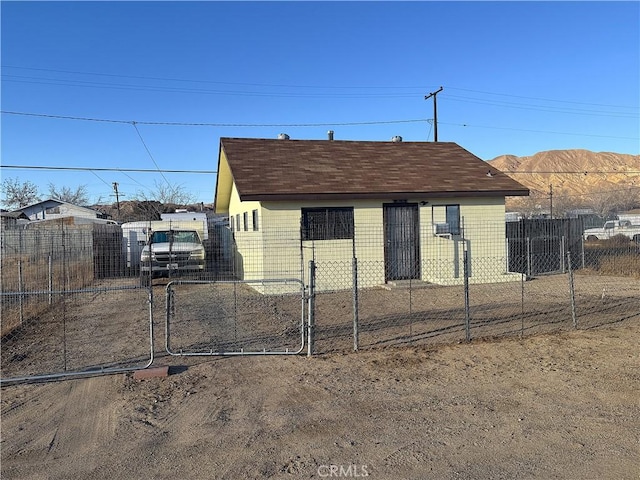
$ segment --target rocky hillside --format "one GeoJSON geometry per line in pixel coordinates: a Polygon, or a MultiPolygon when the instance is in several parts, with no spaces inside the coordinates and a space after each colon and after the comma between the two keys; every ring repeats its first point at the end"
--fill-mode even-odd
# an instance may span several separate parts
{"type": "MultiPolygon", "coordinates": [[[[612,203],[614,198],[624,197],[627,205],[620,205],[621,208],[637,208],[640,201],[640,155],[634,155],[573,149],[575,150],[556,150],[539,152],[532,156],[520,157],[509,155],[500,156],[490,161],[491,165],[506,173],[531,190],[532,196],[537,197],[548,196],[552,184],[554,197],[559,200],[563,199],[575,208],[583,207],[591,208],[597,203],[612,203]]],[[[519,205],[518,199],[508,199],[507,206],[519,205]]]]}

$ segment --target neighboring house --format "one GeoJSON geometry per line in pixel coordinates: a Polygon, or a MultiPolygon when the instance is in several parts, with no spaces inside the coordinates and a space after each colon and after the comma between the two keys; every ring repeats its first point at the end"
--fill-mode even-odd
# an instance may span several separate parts
{"type": "Polygon", "coordinates": [[[79,206],[59,200],[50,198],[15,210],[15,212],[22,212],[26,214],[30,220],[49,220],[62,218],[73,217],[88,219],[101,219],[105,220],[109,217],[102,212],[86,207],[79,206]]]}
{"type": "Polygon", "coordinates": [[[236,273],[245,280],[291,277],[305,278],[308,261],[313,258],[325,271],[318,278],[318,289],[323,290],[351,288],[352,257],[357,257],[361,269],[367,267],[367,272],[359,282],[359,286],[372,286],[404,280],[418,280],[444,285],[463,283],[463,253],[469,251],[472,281],[479,283],[521,279],[507,272],[505,240],[505,196],[527,196],[528,189],[455,143],[441,142],[292,140],[285,139],[220,138],[215,201],[216,213],[226,213],[236,241],[236,273]]]}
{"type": "Polygon", "coordinates": [[[4,212],[0,212],[0,216],[2,229],[11,229],[18,228],[19,225],[26,223],[30,220],[27,215],[20,211],[14,212],[4,212]]]}

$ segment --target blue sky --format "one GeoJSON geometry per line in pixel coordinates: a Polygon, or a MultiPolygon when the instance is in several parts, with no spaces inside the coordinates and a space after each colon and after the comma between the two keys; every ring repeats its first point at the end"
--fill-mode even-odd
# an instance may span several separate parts
{"type": "Polygon", "coordinates": [[[86,184],[92,202],[114,202],[112,182],[118,182],[123,201],[142,193],[148,196],[160,185],[180,186],[200,201],[211,204],[215,189],[215,174],[170,173],[165,170],[212,171],[216,169],[220,136],[274,138],[283,131],[295,139],[325,139],[332,129],[336,140],[387,140],[398,134],[406,141],[433,141],[433,101],[423,97],[443,86],[437,96],[438,141],[454,141],[486,161],[505,153],[524,156],[547,150],[576,148],[634,154],[640,154],[640,2],[24,2],[1,2],[2,176],[32,181],[46,194],[49,183],[71,188],[86,184]],[[21,115],[8,112],[119,121],[123,123],[21,115]],[[84,170],[15,169],[8,166],[72,167],[84,170]],[[100,171],[91,168],[164,170],[160,172],[100,171]],[[188,125],[153,125],[144,122],[181,123],[188,125]]]}

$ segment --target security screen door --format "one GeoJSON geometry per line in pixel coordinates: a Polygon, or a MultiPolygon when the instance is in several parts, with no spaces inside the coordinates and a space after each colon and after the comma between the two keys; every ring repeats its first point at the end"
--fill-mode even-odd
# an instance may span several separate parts
{"type": "Polygon", "coordinates": [[[420,279],[420,264],[419,227],[419,212],[417,204],[383,204],[384,237],[385,273],[385,281],[420,279]]]}

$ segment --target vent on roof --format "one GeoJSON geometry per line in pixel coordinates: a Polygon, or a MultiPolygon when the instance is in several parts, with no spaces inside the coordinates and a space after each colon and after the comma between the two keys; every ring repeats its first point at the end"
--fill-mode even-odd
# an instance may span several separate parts
{"type": "Polygon", "coordinates": [[[281,140],[289,140],[290,138],[288,134],[284,133],[280,133],[278,136],[278,139],[281,140]]]}
{"type": "Polygon", "coordinates": [[[394,142],[402,142],[402,137],[400,136],[395,136],[391,138],[391,141],[394,142]]]}
{"type": "Polygon", "coordinates": [[[329,130],[327,133],[328,135],[328,140],[330,141],[334,140],[334,132],[333,130],[329,130]]]}

